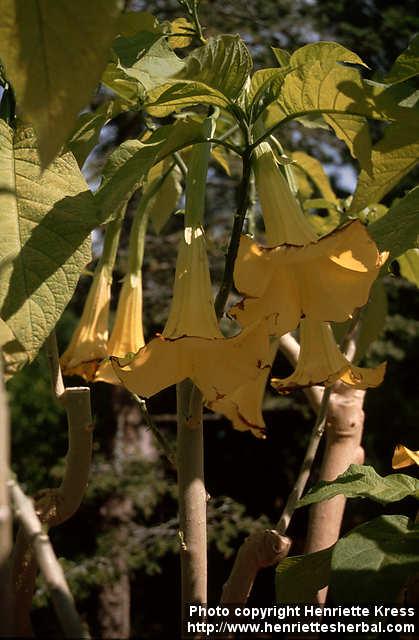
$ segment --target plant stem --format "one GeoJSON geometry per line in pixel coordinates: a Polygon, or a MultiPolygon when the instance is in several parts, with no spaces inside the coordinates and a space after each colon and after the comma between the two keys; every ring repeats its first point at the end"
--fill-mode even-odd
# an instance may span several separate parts
{"type": "Polygon", "coordinates": [[[132,396],[139,405],[143,417],[148,427],[155,437],[159,444],[165,456],[173,468],[176,469],[176,458],[175,453],[167,439],[156,425],[148,410],[147,404],[145,399],[131,392],[132,396]]]}
{"type": "Polygon", "coordinates": [[[330,396],[332,391],[332,387],[327,387],[324,391],[318,414],[310,438],[303,461],[300,468],[299,474],[279,520],[276,526],[276,529],[280,535],[284,535],[287,530],[298,501],[301,497],[310,475],[312,465],[321,439],[325,429],[330,396]]]}
{"type": "Polygon", "coordinates": [[[61,624],[65,637],[72,638],[90,638],[89,634],[84,629],[75,607],[73,598],[68,586],[62,569],[54,552],[48,536],[44,531],[41,523],[36,513],[32,502],[29,497],[25,495],[15,480],[8,480],[8,485],[16,516],[24,530],[33,547],[37,562],[43,574],[51,594],[57,616],[61,624]]]}
{"type": "Polygon", "coordinates": [[[226,303],[233,284],[234,267],[238,252],[243,225],[249,204],[251,176],[251,154],[247,149],[243,155],[243,170],[241,182],[239,186],[238,204],[234,219],[233,228],[227,253],[222,281],[221,285],[215,300],[215,309],[217,317],[220,318],[223,314],[226,303]]]}
{"type": "Polygon", "coordinates": [[[206,549],[207,543],[206,520],[206,505],[207,499],[204,480],[203,432],[202,401],[196,394],[194,399],[194,385],[190,380],[186,380],[177,385],[177,415],[178,425],[177,460],[179,495],[179,521],[181,545],[181,573],[182,617],[184,613],[186,604],[192,602],[207,603],[207,564],[206,549]]]}
{"type": "Polygon", "coordinates": [[[2,609],[0,617],[0,637],[7,637],[12,635],[12,622],[13,600],[9,582],[10,578],[10,574],[8,562],[12,548],[12,520],[7,485],[10,463],[10,419],[6,391],[3,376],[3,363],[2,354],[0,348],[0,601],[2,609]]]}

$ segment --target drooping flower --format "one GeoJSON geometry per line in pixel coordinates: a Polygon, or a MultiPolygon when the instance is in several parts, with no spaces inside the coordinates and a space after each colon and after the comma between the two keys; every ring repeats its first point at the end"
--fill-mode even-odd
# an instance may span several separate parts
{"type": "Polygon", "coordinates": [[[163,333],[152,340],[136,354],[134,358],[124,360],[111,358],[116,375],[129,390],[143,397],[149,397],[166,388],[189,377],[202,392],[206,402],[211,403],[233,392],[246,381],[258,378],[269,365],[269,342],[266,332],[261,331],[259,323],[252,325],[233,338],[224,338],[219,329],[213,306],[204,236],[202,229],[187,227],[183,235],[178,256],[173,297],[168,319],[163,333]]]}
{"type": "Polygon", "coordinates": [[[85,303],[82,315],[68,347],[60,359],[61,367],[64,375],[78,375],[88,380],[93,380],[100,362],[107,354],[109,308],[111,292],[112,269],[105,265],[101,265],[96,271],[85,303]]]}
{"type": "Polygon", "coordinates": [[[415,464],[419,466],[419,451],[413,451],[401,444],[398,444],[395,449],[392,460],[392,468],[397,469],[407,467],[415,464]]]}
{"type": "MultiPolygon", "coordinates": [[[[115,322],[112,331],[106,350],[107,354],[120,357],[124,357],[130,354],[136,353],[145,344],[144,340],[142,320],[142,290],[141,273],[136,275],[129,273],[125,276],[119,297],[115,318],[115,322]]],[[[109,359],[102,361],[96,373],[94,381],[101,381],[117,385],[121,383],[115,374],[109,359]]]]}
{"type": "Polygon", "coordinates": [[[313,321],[307,317],[300,322],[300,340],[301,350],[295,371],[285,379],[275,378],[271,379],[271,384],[279,393],[286,393],[295,388],[321,384],[328,386],[339,380],[358,389],[364,389],[378,386],[382,382],[387,364],[384,363],[375,368],[361,368],[350,363],[338,348],[330,324],[323,322],[313,321]]]}
{"type": "Polygon", "coordinates": [[[348,319],[354,310],[367,302],[371,285],[388,255],[379,253],[376,246],[359,220],[354,220],[317,241],[302,247],[283,245],[271,248],[258,245],[246,236],[242,237],[234,274],[236,288],[246,297],[228,312],[244,327],[261,317],[269,318],[270,333],[278,336],[295,329],[302,318],[308,317],[312,320],[342,322],[348,319]]]}
{"type": "Polygon", "coordinates": [[[122,213],[107,225],[105,235],[102,255],[96,267],[93,279],[84,307],[82,315],[68,347],[60,359],[63,375],[78,375],[89,381],[93,380],[100,363],[107,355],[107,345],[109,334],[109,309],[111,294],[112,273],[117,251],[122,221],[122,213]]]}

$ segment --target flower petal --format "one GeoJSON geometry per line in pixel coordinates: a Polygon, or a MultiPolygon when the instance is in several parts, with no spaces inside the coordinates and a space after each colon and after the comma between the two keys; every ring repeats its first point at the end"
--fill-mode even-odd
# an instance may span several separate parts
{"type": "MultiPolygon", "coordinates": [[[[246,242],[236,264],[235,273],[236,287],[247,296],[229,312],[243,326],[254,321],[257,314],[256,305],[260,306],[258,317],[266,317],[275,313],[279,329],[283,332],[295,329],[299,318],[306,316],[313,320],[342,322],[349,318],[354,309],[362,306],[367,302],[370,288],[387,256],[379,253],[373,241],[360,221],[355,220],[319,240],[304,247],[281,246],[274,248],[266,248],[246,242]],[[257,295],[257,277],[249,278],[249,268],[259,258],[261,263],[258,272],[265,271],[260,289],[257,295]],[[257,302],[248,296],[258,297],[257,302]]],[[[276,330],[272,322],[271,331],[276,330]]]]}
{"type": "Polygon", "coordinates": [[[273,378],[271,384],[279,393],[286,393],[295,388],[311,386],[318,384],[329,386],[338,380],[359,389],[378,386],[382,382],[385,372],[385,362],[374,369],[356,367],[349,362],[341,352],[336,344],[330,324],[313,321],[307,318],[302,321],[300,327],[300,337],[301,347],[300,354],[295,371],[285,379],[273,378]]]}
{"type": "Polygon", "coordinates": [[[392,468],[397,469],[407,467],[415,464],[419,466],[419,451],[412,451],[402,444],[398,444],[395,449],[393,456],[392,463],[392,468]]]}

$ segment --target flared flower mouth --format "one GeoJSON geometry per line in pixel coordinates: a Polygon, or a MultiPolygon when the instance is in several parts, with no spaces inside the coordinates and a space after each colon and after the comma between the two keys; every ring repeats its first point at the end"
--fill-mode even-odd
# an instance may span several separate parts
{"type": "MultiPolygon", "coordinates": [[[[115,318],[115,322],[112,331],[107,347],[107,354],[110,356],[123,357],[135,353],[145,345],[144,339],[142,319],[142,301],[143,303],[141,271],[137,275],[129,274],[125,276],[119,297],[115,318]]],[[[109,358],[100,364],[95,376],[95,381],[101,381],[117,385],[121,383],[115,374],[109,358]]]]}
{"type": "Polygon", "coordinates": [[[254,150],[253,165],[256,187],[260,202],[264,219],[267,243],[276,245],[287,244],[298,246],[303,246],[316,241],[317,236],[304,214],[298,201],[292,192],[286,179],[277,165],[275,158],[269,143],[263,142],[254,150]]]}
{"type": "Polygon", "coordinates": [[[243,326],[255,322],[259,317],[270,318],[270,333],[280,336],[295,329],[302,318],[307,317],[318,322],[329,321],[343,322],[349,318],[355,309],[366,304],[371,286],[388,254],[379,253],[375,244],[360,221],[354,220],[317,241],[302,247],[285,245],[269,248],[256,244],[248,237],[242,236],[234,274],[236,288],[244,295],[244,299],[228,312],[243,326]]]}
{"type": "Polygon", "coordinates": [[[161,335],[153,339],[132,358],[123,359],[110,357],[116,374],[123,384],[132,392],[147,398],[170,386],[190,378],[203,394],[206,403],[212,403],[231,394],[248,381],[255,380],[262,375],[266,377],[270,370],[269,341],[266,330],[257,324],[247,328],[235,337],[219,339],[187,336],[176,338],[167,338],[161,335]]]}
{"type": "Polygon", "coordinates": [[[387,364],[383,363],[375,368],[361,368],[350,363],[338,348],[330,324],[311,320],[307,318],[301,321],[300,330],[300,342],[301,346],[300,355],[294,372],[285,379],[273,378],[270,384],[280,393],[287,393],[296,388],[301,388],[320,384],[329,386],[340,380],[346,384],[358,389],[363,389],[379,386],[383,380],[387,364]]]}
{"type": "Polygon", "coordinates": [[[419,465],[419,451],[413,451],[401,444],[398,444],[395,449],[392,460],[392,468],[395,469],[403,468],[414,465],[414,464],[419,465]]]}
{"type": "Polygon", "coordinates": [[[211,402],[207,402],[207,406],[213,411],[221,413],[229,419],[235,429],[242,431],[249,431],[258,438],[266,438],[265,432],[266,428],[263,416],[262,408],[266,385],[277,350],[279,340],[275,339],[270,343],[270,351],[269,364],[256,379],[248,381],[230,394],[211,402]]]}
{"type": "Polygon", "coordinates": [[[78,375],[89,381],[93,380],[100,363],[107,355],[109,307],[111,292],[112,270],[104,264],[95,274],[84,307],[79,323],[66,350],[60,359],[63,374],[69,376],[78,375]]]}

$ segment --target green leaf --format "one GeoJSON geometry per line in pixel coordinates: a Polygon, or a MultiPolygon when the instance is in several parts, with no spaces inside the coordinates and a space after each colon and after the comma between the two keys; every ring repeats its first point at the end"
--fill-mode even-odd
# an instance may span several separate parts
{"type": "Polygon", "coordinates": [[[419,287],[419,249],[414,248],[407,251],[402,255],[398,257],[398,261],[400,269],[402,276],[414,284],[419,287]]]}
{"type": "MultiPolygon", "coordinates": [[[[166,176],[157,191],[154,197],[151,198],[147,206],[147,211],[151,222],[156,233],[159,234],[166,223],[170,216],[175,210],[182,190],[181,185],[181,174],[178,167],[174,167],[166,176]]],[[[147,188],[152,188],[154,183],[161,178],[164,173],[168,168],[170,162],[170,158],[167,159],[152,169],[148,177],[147,184],[147,188]]]]}
{"type": "Polygon", "coordinates": [[[247,49],[239,36],[224,35],[211,38],[207,44],[197,49],[186,58],[183,70],[177,74],[176,79],[170,80],[148,94],[146,107],[152,116],[163,117],[178,109],[198,104],[208,104],[224,108],[228,108],[240,94],[251,69],[252,62],[247,49]]]}
{"type": "Polygon", "coordinates": [[[275,47],[271,47],[273,53],[277,61],[280,66],[285,67],[289,66],[290,62],[291,54],[286,50],[279,48],[275,47]]]}
{"type": "MultiPolygon", "coordinates": [[[[90,259],[90,231],[99,224],[93,197],[87,186],[74,157],[69,152],[58,158],[42,173],[38,157],[36,140],[31,129],[21,127],[15,132],[0,120],[0,199],[1,221],[0,248],[0,315],[10,328],[25,351],[25,360],[32,360],[58,320],[74,291],[80,274],[90,259]]],[[[13,353],[6,354],[6,363],[12,369],[22,360],[13,353]]]]}
{"type": "Polygon", "coordinates": [[[332,188],[328,177],[326,174],[320,161],[304,152],[298,152],[293,152],[292,157],[299,167],[301,167],[306,174],[314,183],[324,199],[337,205],[339,201],[332,188]]]}
{"type": "Polygon", "coordinates": [[[383,137],[374,147],[372,153],[372,172],[370,176],[365,170],[360,173],[356,190],[348,213],[357,213],[369,205],[380,202],[383,197],[408,173],[413,169],[417,162],[419,151],[419,128],[398,123],[387,126],[383,137]]]}
{"type": "Polygon", "coordinates": [[[345,143],[354,159],[358,160],[361,168],[365,170],[368,174],[371,173],[372,167],[371,161],[372,145],[368,122],[365,117],[352,115],[341,115],[337,116],[325,115],[324,119],[333,129],[336,136],[345,143]]]}
{"type": "Polygon", "coordinates": [[[377,474],[371,466],[351,464],[347,470],[333,481],[321,481],[310,490],[298,503],[298,508],[332,498],[338,495],[343,495],[348,498],[363,498],[367,497],[382,504],[398,501],[408,496],[415,496],[419,498],[419,481],[413,477],[402,474],[394,474],[384,477],[377,474]]]}
{"type": "Polygon", "coordinates": [[[154,90],[149,92],[145,106],[150,114],[156,117],[164,117],[170,114],[174,111],[187,107],[199,104],[206,104],[216,106],[227,109],[230,104],[227,98],[222,94],[216,90],[202,83],[193,81],[179,81],[171,80],[154,90]]]}
{"type": "Polygon", "coordinates": [[[249,91],[247,97],[248,109],[252,122],[256,121],[260,114],[265,110],[267,106],[275,100],[279,92],[282,83],[286,75],[290,72],[291,67],[281,68],[282,69],[272,68],[267,68],[256,71],[252,76],[249,91]]]}
{"type": "Polygon", "coordinates": [[[390,260],[397,258],[408,250],[417,246],[419,233],[419,187],[415,187],[401,199],[395,202],[386,214],[368,226],[368,230],[380,249],[381,250],[386,250],[390,252],[390,260]]]}
{"type": "Polygon", "coordinates": [[[245,44],[238,35],[221,35],[209,39],[207,44],[193,51],[185,60],[185,67],[179,75],[182,79],[197,81],[217,90],[233,102],[238,97],[242,90],[252,67],[252,60],[245,44]]]}
{"type": "MultiPolygon", "coordinates": [[[[177,75],[184,68],[184,63],[172,50],[164,37],[159,37],[157,40],[148,42],[146,39],[143,43],[144,49],[138,50],[139,45],[138,38],[144,34],[140,34],[135,38],[130,39],[135,41],[135,45],[127,52],[126,48],[121,47],[121,42],[118,47],[119,40],[126,43],[129,39],[118,38],[114,46],[115,52],[125,73],[139,81],[144,88],[148,91],[161,84],[171,77],[177,75]]],[[[151,34],[153,38],[155,34],[151,34]]]]}
{"type": "Polygon", "coordinates": [[[13,333],[7,324],[0,318],[0,348],[7,343],[12,341],[16,339],[13,333]]]}
{"type": "Polygon", "coordinates": [[[419,570],[419,526],[414,524],[406,516],[394,515],[392,516],[381,516],[357,527],[336,543],[332,556],[331,571],[332,569],[331,595],[334,602],[383,603],[396,602],[401,589],[408,579],[419,570]]]}
{"type": "Polygon", "coordinates": [[[140,32],[148,32],[161,34],[162,32],[157,20],[153,15],[148,12],[135,12],[124,12],[119,16],[117,30],[120,36],[129,37],[134,36],[140,32]]]}
{"type": "Polygon", "coordinates": [[[407,49],[397,58],[385,80],[388,84],[402,82],[419,74],[419,35],[416,33],[407,49]]]}
{"type": "Polygon", "coordinates": [[[123,104],[130,108],[132,107],[137,108],[144,101],[145,95],[145,89],[141,83],[135,78],[127,74],[125,70],[121,67],[117,61],[111,61],[108,64],[101,78],[101,82],[110,89],[121,99],[123,104]]]}
{"type": "Polygon", "coordinates": [[[378,338],[384,327],[388,311],[388,305],[386,293],[382,278],[374,282],[371,289],[369,302],[361,313],[359,329],[356,344],[356,351],[354,361],[359,362],[361,358],[365,355],[371,343],[378,338]]]}
{"type": "Polygon", "coordinates": [[[109,113],[112,112],[112,105],[105,103],[92,112],[82,114],[78,119],[75,130],[72,135],[67,145],[68,149],[73,153],[78,163],[79,167],[82,167],[87,157],[99,140],[100,131],[107,121],[109,117],[109,113]]]}
{"type": "Polygon", "coordinates": [[[31,121],[37,134],[42,167],[48,166],[72,131],[78,112],[88,104],[106,63],[107,53],[116,32],[120,8],[120,0],[63,0],[47,3],[36,0],[0,0],[0,57],[5,67],[7,76],[14,88],[18,104],[25,118],[31,121]]]}
{"type": "Polygon", "coordinates": [[[328,548],[314,553],[298,556],[284,558],[279,564],[276,570],[276,591],[277,601],[282,604],[291,603],[308,603],[313,601],[318,591],[329,584],[330,576],[330,570],[333,548],[332,546],[328,548]]]}
{"type": "Polygon", "coordinates": [[[106,222],[114,218],[126,204],[135,191],[142,185],[151,167],[179,149],[195,143],[204,141],[206,138],[202,123],[196,121],[192,119],[179,120],[174,124],[161,127],[144,143],[134,140],[128,141],[119,147],[110,158],[104,172],[104,181],[95,196],[96,201],[101,211],[101,222],[106,222]]]}

